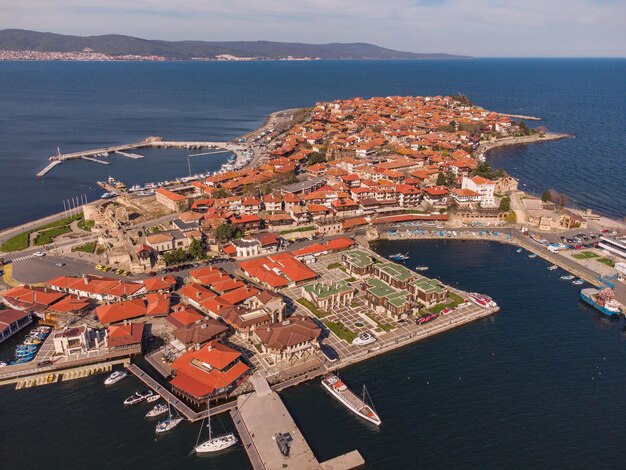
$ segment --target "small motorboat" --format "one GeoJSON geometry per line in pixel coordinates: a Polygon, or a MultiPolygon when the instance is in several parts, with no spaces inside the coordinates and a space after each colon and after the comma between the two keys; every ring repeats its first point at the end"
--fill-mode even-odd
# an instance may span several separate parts
{"type": "Polygon", "coordinates": [[[7,365],[7,363],[2,361],[0,361],[0,367],[6,367],[7,365]]]}
{"type": "Polygon", "coordinates": [[[156,405],[146,414],[146,418],[151,418],[159,416],[167,412],[168,408],[166,404],[161,403],[156,405]]]}
{"type": "Polygon", "coordinates": [[[440,313],[445,316],[455,311],[455,309],[453,308],[447,307],[449,308],[444,308],[440,313]]]}
{"type": "Polygon", "coordinates": [[[550,270],[548,271],[553,271],[559,268],[557,267],[559,266],[553,265],[552,265],[546,269],[550,270]]]}
{"type": "Polygon", "coordinates": [[[580,285],[584,284],[584,280],[580,279],[577,279],[571,282],[573,283],[571,284],[576,285],[580,285]]]}
{"type": "Polygon", "coordinates": [[[517,253],[521,253],[523,250],[520,248],[516,250],[517,253]]]}
{"type": "Polygon", "coordinates": [[[528,259],[529,258],[533,259],[537,257],[537,254],[533,253],[532,253],[528,255],[528,259]]]}
{"type": "Polygon", "coordinates": [[[105,385],[112,385],[122,380],[126,377],[128,376],[128,372],[124,371],[114,371],[104,382],[105,385]]]}
{"type": "Polygon", "coordinates": [[[125,400],[124,400],[123,404],[126,405],[133,405],[137,404],[146,400],[150,397],[154,395],[152,391],[150,390],[145,390],[147,391],[140,392],[136,392],[125,400]]]}
{"type": "Polygon", "coordinates": [[[352,344],[357,345],[367,345],[373,343],[377,341],[377,338],[370,333],[368,332],[364,332],[360,334],[352,341],[352,344]]]}
{"type": "Polygon", "coordinates": [[[430,268],[427,266],[418,266],[414,269],[417,271],[426,271],[430,268]]]}
{"type": "Polygon", "coordinates": [[[19,358],[15,360],[10,362],[9,365],[14,365],[23,364],[32,360],[32,356],[31,358],[23,357],[24,358],[19,358]]]}
{"type": "Polygon", "coordinates": [[[161,398],[161,396],[157,394],[153,394],[155,395],[149,396],[150,397],[146,398],[146,402],[151,403],[157,401],[161,398]]]}
{"type": "Polygon", "coordinates": [[[564,280],[573,280],[575,276],[571,275],[564,275],[559,277],[561,278],[559,279],[564,280]]]}

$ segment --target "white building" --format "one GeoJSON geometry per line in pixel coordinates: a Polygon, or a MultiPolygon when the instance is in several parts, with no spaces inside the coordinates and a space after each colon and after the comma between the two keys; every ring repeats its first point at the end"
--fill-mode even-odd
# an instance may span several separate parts
{"type": "Polygon", "coordinates": [[[479,176],[472,177],[474,178],[463,177],[462,182],[462,189],[468,189],[476,193],[480,194],[480,203],[482,207],[493,207],[496,205],[494,193],[496,184],[495,182],[479,176]]]}

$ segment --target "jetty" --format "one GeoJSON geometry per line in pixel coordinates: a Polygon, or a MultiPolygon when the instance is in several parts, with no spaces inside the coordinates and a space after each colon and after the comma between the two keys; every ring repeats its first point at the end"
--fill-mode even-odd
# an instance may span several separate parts
{"type": "Polygon", "coordinates": [[[39,178],[43,177],[55,167],[65,161],[81,159],[109,165],[110,162],[105,162],[96,158],[103,155],[116,154],[129,158],[136,159],[142,159],[145,157],[132,151],[144,148],[177,148],[190,150],[193,149],[212,149],[211,151],[189,155],[192,156],[198,156],[216,154],[227,152],[232,152],[238,155],[245,150],[245,145],[228,142],[202,141],[165,141],[159,137],[148,137],[142,141],[68,153],[59,153],[49,157],[50,163],[35,175],[39,178]]]}

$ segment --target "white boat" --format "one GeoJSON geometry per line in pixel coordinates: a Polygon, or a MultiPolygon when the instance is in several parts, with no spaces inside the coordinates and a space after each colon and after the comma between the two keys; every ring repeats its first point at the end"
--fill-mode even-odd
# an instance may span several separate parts
{"type": "Polygon", "coordinates": [[[517,253],[521,253],[523,250],[520,248],[516,250],[517,253]]]}
{"type": "Polygon", "coordinates": [[[130,192],[134,192],[141,191],[142,189],[142,187],[140,185],[136,184],[132,186],[131,186],[128,191],[130,192]]]}
{"type": "Polygon", "coordinates": [[[166,404],[161,403],[156,405],[146,414],[146,418],[151,418],[159,416],[167,412],[168,408],[166,404]]]}
{"type": "Polygon", "coordinates": [[[377,341],[377,338],[370,333],[368,332],[364,332],[360,334],[352,341],[352,344],[357,345],[367,345],[373,343],[377,341]]]}
{"type": "Polygon", "coordinates": [[[559,279],[564,280],[572,280],[576,277],[572,275],[564,275],[559,277],[561,278],[559,279]]]}
{"type": "Polygon", "coordinates": [[[339,377],[331,373],[326,375],[322,380],[322,385],[339,401],[350,410],[358,416],[376,425],[380,425],[382,421],[372,405],[368,405],[366,400],[367,392],[365,386],[363,388],[363,396],[359,397],[351,391],[339,377]]]}
{"type": "Polygon", "coordinates": [[[134,405],[144,401],[150,397],[153,396],[153,392],[150,390],[146,390],[148,391],[140,392],[136,392],[125,400],[124,400],[123,404],[126,405],[134,405]]]}
{"type": "Polygon", "coordinates": [[[210,404],[207,400],[207,417],[208,439],[202,443],[198,443],[202,433],[202,426],[201,426],[197,441],[194,450],[197,454],[204,454],[216,452],[226,449],[234,445],[239,441],[233,433],[229,433],[213,437],[212,431],[210,413],[210,404]]]}
{"type": "Polygon", "coordinates": [[[4,367],[7,366],[7,363],[2,361],[0,361],[0,367],[4,367]]]}
{"type": "Polygon", "coordinates": [[[557,267],[559,266],[553,265],[552,265],[546,269],[550,270],[548,271],[553,271],[559,268],[557,267]]]}
{"type": "Polygon", "coordinates": [[[167,432],[173,429],[181,423],[185,419],[179,416],[172,417],[171,408],[168,402],[168,413],[169,417],[166,419],[158,423],[154,431],[158,434],[162,434],[167,432]]]}
{"type": "Polygon", "coordinates": [[[537,254],[533,253],[532,253],[528,255],[529,256],[527,257],[532,259],[537,257],[537,254]]]}
{"type": "Polygon", "coordinates": [[[490,297],[486,295],[477,293],[467,293],[469,300],[483,308],[493,308],[497,307],[496,302],[490,297]]]}
{"type": "Polygon", "coordinates": [[[129,374],[125,371],[114,371],[104,382],[105,385],[112,385],[124,379],[129,374]]]}
{"type": "Polygon", "coordinates": [[[430,268],[427,266],[418,266],[414,269],[417,271],[426,271],[430,268]]]}
{"type": "Polygon", "coordinates": [[[582,285],[584,282],[585,281],[581,279],[577,279],[573,281],[572,280],[572,284],[577,285],[582,285]]]}
{"type": "Polygon", "coordinates": [[[150,396],[146,398],[146,402],[151,403],[157,401],[161,398],[161,396],[157,394],[150,396]]]}

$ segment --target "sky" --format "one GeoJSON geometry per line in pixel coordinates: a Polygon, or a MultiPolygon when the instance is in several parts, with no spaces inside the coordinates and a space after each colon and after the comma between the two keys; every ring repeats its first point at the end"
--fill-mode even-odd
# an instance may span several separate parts
{"type": "Polygon", "coordinates": [[[316,43],[341,42],[368,42],[393,49],[415,52],[442,52],[483,57],[626,57],[626,0],[301,0],[10,0],[0,0],[0,29],[16,28],[76,35],[123,34],[150,39],[226,41],[231,40],[262,40],[316,43]]]}

